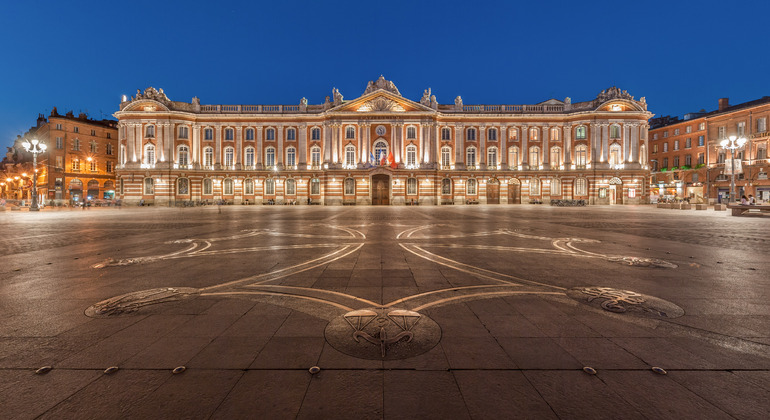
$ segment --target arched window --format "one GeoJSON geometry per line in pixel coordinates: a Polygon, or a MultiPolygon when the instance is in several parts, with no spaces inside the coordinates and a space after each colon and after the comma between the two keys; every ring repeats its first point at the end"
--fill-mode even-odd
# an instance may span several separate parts
{"type": "Polygon", "coordinates": [[[178,178],[177,181],[177,195],[185,195],[189,194],[189,179],[185,178],[178,178]]]}
{"type": "Polygon", "coordinates": [[[234,130],[231,128],[226,128],[225,131],[225,141],[233,141],[234,139],[234,130]]]}
{"type": "Polygon", "coordinates": [[[610,139],[620,139],[621,137],[621,132],[620,125],[616,124],[614,124],[610,126],[610,139]]]}
{"type": "Polygon", "coordinates": [[[418,182],[416,178],[408,178],[406,183],[407,187],[407,195],[417,195],[417,190],[418,182]]]}
{"type": "Polygon", "coordinates": [[[474,128],[468,128],[466,134],[466,140],[471,141],[475,141],[476,139],[476,129],[474,128]]]}
{"type": "Polygon", "coordinates": [[[385,157],[387,157],[388,150],[388,146],[386,142],[382,140],[380,140],[374,143],[374,150],[375,158],[379,164],[385,157]]]}
{"type": "Polygon", "coordinates": [[[449,167],[451,163],[451,148],[447,146],[443,146],[441,150],[441,163],[442,167],[449,167]]]}
{"type": "Polygon", "coordinates": [[[492,169],[496,168],[498,164],[497,153],[498,150],[497,147],[489,147],[487,153],[487,166],[492,169]]]}
{"type": "Polygon", "coordinates": [[[609,161],[610,165],[618,165],[622,163],[621,148],[620,144],[614,143],[609,148],[609,161]]]}
{"type": "Polygon", "coordinates": [[[415,168],[416,166],[417,147],[413,145],[409,145],[406,149],[406,165],[411,168],[415,168]]]}
{"type": "Polygon", "coordinates": [[[87,196],[91,199],[99,199],[99,182],[95,180],[92,180],[88,182],[87,187],[87,196]]]}
{"type": "Polygon", "coordinates": [[[213,166],[213,155],[214,151],[212,147],[208,147],[204,148],[204,158],[203,162],[204,166],[209,167],[213,166]]]}
{"type": "Polygon", "coordinates": [[[537,146],[532,146],[529,150],[529,163],[530,167],[535,168],[539,167],[541,163],[540,156],[540,148],[537,146]]]}
{"type": "Polygon", "coordinates": [[[149,177],[145,178],[143,183],[144,187],[144,192],[142,192],[146,195],[153,195],[154,193],[154,182],[153,178],[149,177]]]}
{"type": "Polygon", "coordinates": [[[530,181],[530,196],[539,196],[541,192],[540,189],[540,180],[537,178],[532,178],[530,181]]]}
{"type": "Polygon", "coordinates": [[[204,178],[202,184],[202,190],[204,195],[209,195],[213,194],[213,181],[209,178],[204,178]]]}
{"type": "Polygon", "coordinates": [[[224,165],[229,168],[233,166],[234,164],[234,148],[230,147],[226,147],[224,150],[224,165]]]}
{"type": "Polygon", "coordinates": [[[561,153],[562,149],[558,146],[555,146],[550,149],[550,164],[552,169],[559,167],[562,163],[562,158],[561,153]]]}
{"type": "Polygon", "coordinates": [[[287,140],[290,141],[296,140],[296,130],[293,128],[288,128],[287,131],[287,140]]]}
{"type": "Polygon", "coordinates": [[[550,188],[550,194],[555,196],[559,196],[562,195],[561,187],[561,183],[560,179],[556,178],[551,179],[550,188]]]}
{"type": "Polygon", "coordinates": [[[247,128],[245,131],[245,139],[248,141],[253,141],[254,139],[254,129],[250,128],[247,128]]]}
{"type": "Polygon", "coordinates": [[[575,147],[575,164],[577,169],[585,169],[587,164],[587,145],[579,145],[575,147]]]}
{"type": "Polygon", "coordinates": [[[311,165],[314,167],[319,167],[321,163],[321,151],[320,147],[314,145],[311,149],[311,165]]]}
{"type": "Polygon", "coordinates": [[[293,147],[288,147],[286,151],[286,165],[291,168],[292,168],[297,165],[296,164],[296,149],[293,147]]]}
{"type": "Polygon", "coordinates": [[[466,151],[466,166],[471,167],[475,167],[476,165],[476,148],[474,147],[468,147],[466,151]]]}
{"type": "Polygon", "coordinates": [[[347,145],[345,148],[345,165],[349,167],[354,167],[356,164],[356,150],[355,146],[351,145],[347,145]]]}
{"type": "Polygon", "coordinates": [[[232,195],[233,193],[233,180],[230,178],[225,178],[223,182],[223,194],[226,195],[232,195]]]}
{"type": "Polygon", "coordinates": [[[443,127],[441,131],[441,140],[443,140],[447,141],[451,140],[451,129],[447,127],[443,127]]]}
{"type": "Polygon", "coordinates": [[[552,127],[550,130],[550,137],[551,141],[556,141],[560,140],[560,132],[559,128],[555,127],[552,127]]]}
{"type": "Polygon", "coordinates": [[[519,147],[515,146],[509,147],[508,164],[511,169],[517,169],[521,162],[519,147]]]}
{"type": "Polygon", "coordinates": [[[529,129],[529,139],[533,141],[537,141],[538,139],[539,130],[538,129],[533,127],[529,129]]]}
{"type": "Polygon", "coordinates": [[[244,180],[244,194],[249,195],[253,195],[254,193],[254,183],[253,179],[249,178],[244,180]]]}
{"type": "Polygon", "coordinates": [[[406,136],[407,140],[417,139],[416,132],[416,127],[412,126],[408,126],[407,128],[407,132],[406,136]]]}
{"type": "Polygon", "coordinates": [[[587,196],[588,194],[588,184],[586,179],[584,178],[577,178],[574,183],[574,194],[577,196],[587,196]]]}
{"type": "Polygon", "coordinates": [[[148,125],[146,128],[146,133],[145,137],[150,138],[156,137],[155,136],[155,126],[153,125],[148,125]]]}
{"type": "Polygon", "coordinates": [[[121,145],[120,148],[120,153],[119,160],[121,165],[125,165],[127,161],[127,150],[125,145],[121,145]]]}
{"type": "Polygon", "coordinates": [[[476,195],[476,183],[477,183],[476,179],[472,178],[471,178],[466,181],[466,195],[476,195]]]}
{"type": "Polygon", "coordinates": [[[275,129],[273,128],[270,128],[266,129],[266,140],[271,140],[269,141],[275,140],[275,129]]]}
{"type": "Polygon", "coordinates": [[[316,127],[311,130],[311,140],[320,140],[321,136],[321,129],[316,127]]]}
{"type": "Polygon", "coordinates": [[[255,160],[255,149],[252,147],[248,147],[245,149],[244,160],[244,164],[245,166],[250,168],[254,166],[255,160]]]}
{"type": "Polygon", "coordinates": [[[183,166],[187,166],[189,163],[189,148],[183,145],[178,147],[177,153],[177,157],[178,165],[183,166]]]}
{"type": "Polygon", "coordinates": [[[348,139],[355,139],[355,128],[352,126],[348,126],[346,127],[346,131],[345,138],[348,139]]]}
{"type": "Polygon", "coordinates": [[[355,195],[355,180],[352,178],[346,178],[344,181],[344,194],[347,195],[355,195]]]}
{"type": "MultiPolygon", "coordinates": [[[[641,145],[639,151],[639,161],[641,165],[647,165],[647,156],[646,147],[645,145],[641,145]]],[[[698,163],[703,163],[701,162],[700,162],[698,163]]]]}
{"type": "Polygon", "coordinates": [[[509,131],[509,140],[516,141],[518,141],[519,137],[518,134],[519,130],[516,128],[510,128],[509,131]]]}
{"type": "Polygon", "coordinates": [[[285,184],[286,190],[286,195],[296,195],[296,182],[295,180],[290,178],[286,180],[285,184]]]}
{"type": "Polygon", "coordinates": [[[319,195],[320,193],[320,180],[317,178],[312,178],[310,182],[310,194],[313,195],[319,195]]]}
{"type": "Polygon", "coordinates": [[[154,165],[155,163],[155,146],[151,144],[147,144],[145,147],[144,152],[144,163],[148,165],[154,165]]]}
{"type": "Polygon", "coordinates": [[[265,165],[270,168],[274,167],[275,165],[275,148],[271,147],[268,147],[265,152],[265,165]]]}
{"type": "Polygon", "coordinates": [[[488,135],[488,140],[491,141],[496,141],[497,139],[497,129],[495,128],[489,128],[487,133],[488,135]]]}
{"type": "Polygon", "coordinates": [[[445,179],[442,179],[441,187],[441,191],[442,195],[451,195],[452,193],[452,180],[448,178],[443,178],[445,179]]]}
{"type": "Polygon", "coordinates": [[[271,178],[267,178],[265,181],[265,195],[274,195],[275,193],[275,180],[271,178]]]}
{"type": "Polygon", "coordinates": [[[575,138],[579,140],[588,138],[587,137],[587,132],[586,127],[581,125],[576,128],[576,131],[575,138]]]}

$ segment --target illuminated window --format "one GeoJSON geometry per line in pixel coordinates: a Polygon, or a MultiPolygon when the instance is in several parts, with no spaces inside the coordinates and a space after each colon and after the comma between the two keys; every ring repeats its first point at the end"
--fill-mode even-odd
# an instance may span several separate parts
{"type": "Polygon", "coordinates": [[[55,164],[55,168],[58,169],[63,169],[63,156],[56,156],[55,164]]]}
{"type": "Polygon", "coordinates": [[[223,194],[226,195],[232,195],[233,193],[233,180],[229,178],[225,178],[223,182],[223,194]]]}
{"type": "Polygon", "coordinates": [[[355,180],[352,178],[346,178],[344,181],[344,194],[347,195],[355,195],[355,180]]]}
{"type": "Polygon", "coordinates": [[[155,163],[155,146],[151,144],[147,144],[145,147],[144,154],[144,163],[150,165],[154,165],[155,163]]]}
{"type": "Polygon", "coordinates": [[[76,158],[73,158],[71,162],[71,170],[74,172],[79,172],[80,170],[80,160],[76,158]]]}
{"type": "Polygon", "coordinates": [[[477,183],[476,179],[471,178],[466,181],[466,194],[469,195],[475,195],[476,193],[476,183],[477,183]]]}
{"type": "Polygon", "coordinates": [[[411,167],[415,167],[416,165],[416,158],[417,150],[416,146],[412,145],[406,147],[406,164],[411,167]]]}
{"type": "Polygon", "coordinates": [[[253,167],[255,162],[254,157],[255,159],[255,149],[252,147],[245,148],[244,161],[245,166],[249,167],[253,167]]]}
{"type": "Polygon", "coordinates": [[[532,146],[529,150],[529,165],[532,167],[537,167],[541,164],[540,157],[540,148],[536,146],[532,146]]]}
{"type": "Polygon", "coordinates": [[[584,126],[578,126],[576,129],[576,139],[586,139],[586,127],[584,126]]]}
{"type": "Polygon", "coordinates": [[[575,164],[577,169],[585,169],[587,164],[587,145],[578,145],[575,149],[575,164]]]}
{"type": "Polygon", "coordinates": [[[561,187],[561,183],[560,179],[556,178],[551,179],[550,188],[550,194],[558,196],[562,195],[561,187]]]}
{"type": "Polygon", "coordinates": [[[286,153],[286,165],[293,168],[296,164],[296,149],[293,147],[288,147],[286,153]]]}
{"type": "Polygon", "coordinates": [[[610,139],[620,139],[621,137],[621,130],[619,125],[615,124],[614,124],[610,126],[610,139]]]}
{"type": "Polygon", "coordinates": [[[154,183],[153,178],[149,177],[145,178],[143,183],[144,187],[144,195],[150,195],[154,194],[154,183]]]}
{"type": "Polygon", "coordinates": [[[177,179],[177,194],[180,195],[185,195],[189,194],[189,180],[186,178],[181,178],[177,179]]]}
{"type": "Polygon", "coordinates": [[[321,151],[320,147],[314,145],[311,149],[311,165],[314,167],[319,167],[320,165],[321,155],[321,151]]]}
{"type": "Polygon", "coordinates": [[[511,128],[509,131],[509,139],[513,141],[518,141],[518,129],[516,128],[511,128]]]}
{"type": "Polygon", "coordinates": [[[537,141],[538,139],[538,133],[540,131],[536,128],[530,128],[529,131],[529,139],[533,141],[537,141]]]}
{"type": "Polygon", "coordinates": [[[225,160],[224,165],[227,167],[232,167],[234,164],[234,149],[231,147],[226,147],[224,151],[224,156],[225,160]]]}
{"type": "Polygon", "coordinates": [[[213,183],[211,179],[206,177],[203,181],[202,186],[203,194],[206,195],[212,195],[213,193],[213,183]]]}
{"type": "Polygon", "coordinates": [[[561,147],[556,146],[551,148],[550,153],[550,164],[552,168],[553,168],[557,167],[561,165],[561,147]]]}
{"type": "Polygon", "coordinates": [[[387,155],[388,147],[386,142],[381,140],[377,141],[374,145],[374,152],[375,158],[379,164],[387,155]]]}
{"type": "Polygon", "coordinates": [[[554,127],[550,129],[550,137],[551,141],[556,141],[560,140],[560,131],[558,128],[554,127]]]}
{"type": "Polygon", "coordinates": [[[275,181],[271,178],[267,178],[265,181],[265,194],[268,195],[274,195],[275,193],[275,181]]]}
{"type": "Polygon", "coordinates": [[[270,168],[275,166],[275,148],[269,146],[266,150],[265,155],[266,153],[265,160],[265,165],[270,168]]]}
{"type": "Polygon", "coordinates": [[[244,194],[251,195],[255,194],[254,193],[254,183],[253,179],[249,178],[249,179],[244,180],[244,194]]]}
{"type": "Polygon", "coordinates": [[[445,178],[442,181],[441,187],[442,195],[451,195],[452,189],[452,183],[451,179],[445,178]]]}
{"type": "Polygon", "coordinates": [[[441,148],[441,165],[444,167],[449,167],[450,165],[451,152],[451,148],[446,146],[441,148]]]}
{"type": "Polygon", "coordinates": [[[210,167],[213,166],[213,157],[214,149],[210,147],[205,147],[204,150],[203,162],[204,166],[210,167]]]}
{"type": "Polygon", "coordinates": [[[296,181],[293,179],[287,179],[285,183],[286,195],[296,195],[296,181]]]}
{"type": "Polygon", "coordinates": [[[95,159],[92,159],[90,163],[90,171],[93,172],[97,172],[97,163],[95,159]]]}
{"type": "Polygon", "coordinates": [[[487,165],[490,167],[496,168],[498,163],[497,154],[498,149],[495,147],[490,147],[489,149],[488,147],[487,160],[487,165]]]}
{"type": "Polygon", "coordinates": [[[345,164],[349,166],[352,166],[356,164],[355,154],[356,156],[355,146],[351,145],[349,145],[345,147],[345,164]]]}
{"type": "Polygon", "coordinates": [[[509,148],[508,160],[508,164],[512,169],[518,167],[520,164],[520,154],[519,149],[517,146],[513,146],[509,148]]]}
{"type": "Polygon", "coordinates": [[[530,181],[530,195],[532,196],[536,196],[540,195],[541,191],[540,190],[540,180],[537,178],[532,178],[530,181]]]}
{"type": "Polygon", "coordinates": [[[578,196],[587,196],[588,194],[588,184],[586,179],[584,178],[577,178],[575,181],[575,195],[578,196]]]}
{"type": "Polygon", "coordinates": [[[418,182],[416,178],[408,178],[406,183],[407,189],[407,195],[417,195],[417,188],[418,182]]]}
{"type": "Polygon", "coordinates": [[[470,167],[475,167],[476,165],[476,149],[473,147],[469,147],[466,152],[466,165],[470,167]]]}
{"type": "Polygon", "coordinates": [[[311,195],[319,195],[320,193],[320,180],[316,178],[312,178],[310,182],[310,191],[311,195]]]}

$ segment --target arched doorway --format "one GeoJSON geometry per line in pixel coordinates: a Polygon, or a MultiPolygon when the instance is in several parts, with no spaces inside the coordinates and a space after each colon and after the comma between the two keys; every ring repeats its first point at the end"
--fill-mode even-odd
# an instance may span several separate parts
{"type": "Polygon", "coordinates": [[[486,184],[486,199],[487,204],[499,204],[500,200],[499,191],[500,185],[497,179],[491,177],[486,184]]]}
{"type": "Polygon", "coordinates": [[[385,174],[378,174],[372,176],[372,180],[371,184],[372,188],[371,195],[372,193],[372,205],[389,205],[390,180],[390,176],[385,174]]]}
{"type": "Polygon", "coordinates": [[[69,184],[69,190],[70,198],[76,202],[80,200],[82,196],[83,190],[83,184],[81,180],[77,179],[72,179],[69,184]]]}
{"type": "Polygon", "coordinates": [[[509,179],[508,190],[508,204],[521,204],[521,185],[519,180],[515,178],[509,179]]]}
{"type": "Polygon", "coordinates": [[[609,182],[609,205],[619,204],[623,204],[623,191],[622,180],[617,177],[613,177],[609,182]]]}

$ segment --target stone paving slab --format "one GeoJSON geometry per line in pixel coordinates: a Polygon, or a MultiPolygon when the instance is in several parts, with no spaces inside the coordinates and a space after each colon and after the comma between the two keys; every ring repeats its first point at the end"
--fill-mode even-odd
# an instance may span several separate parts
{"type": "Polygon", "coordinates": [[[770,245],[765,218],[734,218],[715,212],[668,212],[645,206],[566,208],[491,205],[438,207],[326,207],[224,206],[220,209],[96,208],[86,212],[48,210],[0,215],[0,396],[1,418],[560,418],[769,418],[770,414],[770,245]],[[341,326],[343,333],[326,331],[329,325],[341,326]],[[34,374],[42,366],[52,366],[48,373],[34,374]],[[664,368],[667,374],[653,373],[653,366],[664,368]]]}

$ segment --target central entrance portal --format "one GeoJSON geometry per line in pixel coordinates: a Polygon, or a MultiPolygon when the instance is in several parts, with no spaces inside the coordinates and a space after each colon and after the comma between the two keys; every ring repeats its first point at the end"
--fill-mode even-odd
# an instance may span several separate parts
{"type": "Polygon", "coordinates": [[[389,205],[389,197],[390,177],[384,174],[372,175],[372,205],[389,205]]]}

